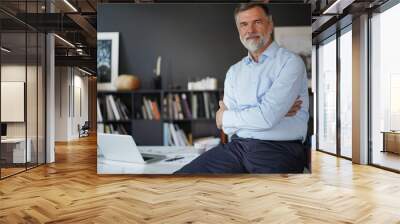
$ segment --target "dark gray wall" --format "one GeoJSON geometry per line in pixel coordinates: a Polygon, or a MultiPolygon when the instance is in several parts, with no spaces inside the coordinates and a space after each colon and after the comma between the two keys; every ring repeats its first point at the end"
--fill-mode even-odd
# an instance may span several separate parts
{"type": "MultiPolygon", "coordinates": [[[[186,88],[188,80],[194,80],[209,76],[217,77],[219,81],[219,87],[223,87],[225,75],[229,67],[246,56],[247,52],[240,42],[234,21],[233,14],[236,4],[112,4],[98,4],[98,32],[120,32],[119,73],[137,74],[141,79],[143,88],[152,88],[153,69],[155,68],[157,55],[162,56],[162,68],[163,88],[180,85],[182,88],[186,88]]],[[[310,25],[311,20],[309,6],[284,5],[271,5],[270,9],[274,17],[274,21],[277,26],[282,25],[286,26],[293,25],[310,25]]]]}

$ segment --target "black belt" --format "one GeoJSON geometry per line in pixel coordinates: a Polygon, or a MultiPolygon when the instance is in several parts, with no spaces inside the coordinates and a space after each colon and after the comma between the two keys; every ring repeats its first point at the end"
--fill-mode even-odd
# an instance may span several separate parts
{"type": "Polygon", "coordinates": [[[304,144],[302,140],[278,140],[280,141],[276,140],[262,140],[258,139],[244,138],[240,137],[235,134],[233,135],[232,135],[231,139],[234,140],[236,139],[241,140],[255,140],[260,141],[277,142],[294,143],[304,144]]]}

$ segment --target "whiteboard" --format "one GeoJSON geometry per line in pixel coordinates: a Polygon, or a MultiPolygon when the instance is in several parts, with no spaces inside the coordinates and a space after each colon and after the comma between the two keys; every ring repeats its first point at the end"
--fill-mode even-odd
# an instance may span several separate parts
{"type": "Polygon", "coordinates": [[[1,122],[24,122],[24,97],[25,93],[24,82],[1,82],[1,122]]]}

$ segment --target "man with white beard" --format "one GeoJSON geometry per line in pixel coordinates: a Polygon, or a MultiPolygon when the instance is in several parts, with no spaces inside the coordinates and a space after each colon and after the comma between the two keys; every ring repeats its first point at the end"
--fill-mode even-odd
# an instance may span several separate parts
{"type": "Polygon", "coordinates": [[[267,6],[260,3],[249,3],[239,5],[235,11],[235,19],[241,42],[248,51],[248,55],[229,69],[226,76],[224,88],[224,98],[216,115],[216,123],[218,128],[231,136],[231,142],[220,145],[206,152],[176,172],[177,174],[210,173],[301,173],[304,167],[305,156],[303,143],[306,137],[308,117],[308,91],[305,65],[300,57],[286,49],[282,48],[272,40],[273,24],[272,17],[267,6]]]}

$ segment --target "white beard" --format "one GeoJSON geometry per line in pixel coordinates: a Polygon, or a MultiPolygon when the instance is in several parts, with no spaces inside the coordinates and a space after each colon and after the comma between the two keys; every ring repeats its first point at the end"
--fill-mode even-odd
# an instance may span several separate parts
{"type": "MultiPolygon", "coordinates": [[[[240,35],[240,38],[241,42],[244,46],[249,52],[253,53],[262,48],[269,40],[269,38],[266,38],[263,36],[259,34],[255,34],[257,35],[253,35],[251,36],[255,36],[259,38],[258,40],[251,39],[247,40],[248,36],[246,35],[243,39],[240,35]]],[[[269,37],[269,35],[267,36],[269,37]]]]}

